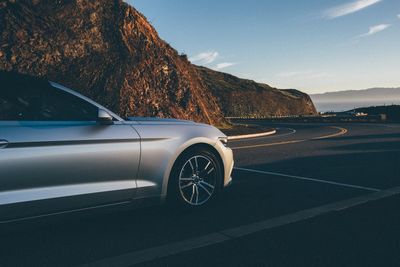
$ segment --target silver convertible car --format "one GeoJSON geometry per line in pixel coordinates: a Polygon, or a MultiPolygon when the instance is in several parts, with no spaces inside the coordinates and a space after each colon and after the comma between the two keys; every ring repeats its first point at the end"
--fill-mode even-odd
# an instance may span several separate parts
{"type": "Polygon", "coordinates": [[[234,162],[232,152],[227,146],[227,137],[217,129],[209,125],[180,120],[152,118],[130,118],[124,119],[91,100],[58,84],[24,75],[0,71],[0,222],[5,222],[53,214],[131,203],[148,203],[159,204],[167,201],[182,207],[196,208],[210,204],[223,189],[231,183],[231,174],[234,162]]]}

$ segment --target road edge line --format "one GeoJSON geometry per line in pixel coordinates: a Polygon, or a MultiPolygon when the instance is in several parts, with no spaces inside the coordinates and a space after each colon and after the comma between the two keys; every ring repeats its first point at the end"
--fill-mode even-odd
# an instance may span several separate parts
{"type": "Polygon", "coordinates": [[[245,139],[261,137],[268,136],[276,134],[277,131],[275,130],[270,131],[261,133],[254,134],[240,135],[232,136],[228,136],[228,140],[234,140],[245,139]]]}
{"type": "Polygon", "coordinates": [[[253,145],[232,147],[230,148],[234,150],[245,149],[254,148],[265,147],[281,145],[292,144],[305,142],[310,141],[316,141],[341,136],[347,133],[349,131],[346,129],[341,127],[333,126],[327,126],[325,127],[341,130],[338,132],[333,134],[307,139],[301,139],[297,140],[285,141],[272,143],[253,145]]]}
{"type": "Polygon", "coordinates": [[[339,132],[334,134],[318,137],[312,138],[309,140],[320,140],[327,139],[339,136],[345,135],[348,131],[346,128],[335,126],[329,126],[327,127],[339,130],[339,132]]]}
{"type": "Polygon", "coordinates": [[[305,181],[320,183],[328,184],[336,186],[340,186],[350,188],[369,191],[373,192],[377,192],[382,191],[381,189],[351,184],[343,183],[327,180],[317,179],[315,178],[305,177],[294,175],[266,171],[251,169],[238,167],[234,167],[235,171],[236,170],[247,172],[251,172],[260,174],[264,174],[273,176],[277,176],[305,181]]]}
{"type": "Polygon", "coordinates": [[[193,250],[219,244],[226,241],[230,241],[259,232],[314,218],[333,212],[337,212],[365,204],[374,201],[394,196],[400,194],[400,186],[373,193],[339,201],[281,216],[257,222],[212,233],[198,237],[188,239],[146,249],[135,251],[117,256],[108,258],[91,263],[80,265],[80,267],[109,266],[119,266],[124,267],[153,261],[162,258],[175,255],[193,250]]]}

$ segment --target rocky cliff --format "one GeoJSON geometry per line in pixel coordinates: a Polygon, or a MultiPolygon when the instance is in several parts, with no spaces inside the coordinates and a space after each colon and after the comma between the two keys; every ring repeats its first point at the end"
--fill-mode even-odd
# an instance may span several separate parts
{"type": "Polygon", "coordinates": [[[153,27],[149,24],[144,16],[122,1],[116,0],[0,0],[0,69],[12,70],[44,77],[77,90],[124,116],[151,116],[184,118],[214,124],[224,123],[223,116],[214,96],[208,91],[201,78],[185,56],[179,56],[177,52],[161,39],[153,27]]]}
{"type": "Polygon", "coordinates": [[[217,98],[219,104],[225,116],[231,117],[254,116],[267,116],[308,115],[316,114],[316,110],[312,101],[308,95],[297,90],[282,90],[273,88],[266,84],[257,83],[251,80],[241,79],[232,75],[211,70],[204,67],[197,67],[197,69],[209,89],[217,98]]]}
{"type": "Polygon", "coordinates": [[[299,92],[282,91],[224,74],[196,67],[161,39],[143,15],[127,4],[120,0],[0,0],[0,68],[43,77],[79,91],[123,116],[153,116],[182,118],[219,125],[225,123],[224,115],[283,114],[306,114],[316,112],[307,96],[299,92]]]}

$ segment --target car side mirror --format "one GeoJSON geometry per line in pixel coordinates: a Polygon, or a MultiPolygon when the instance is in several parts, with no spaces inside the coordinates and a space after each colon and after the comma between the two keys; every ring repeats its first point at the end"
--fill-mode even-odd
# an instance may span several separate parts
{"type": "Polygon", "coordinates": [[[106,111],[102,109],[99,109],[98,111],[98,115],[97,122],[102,125],[112,125],[113,123],[113,117],[106,111]]]}

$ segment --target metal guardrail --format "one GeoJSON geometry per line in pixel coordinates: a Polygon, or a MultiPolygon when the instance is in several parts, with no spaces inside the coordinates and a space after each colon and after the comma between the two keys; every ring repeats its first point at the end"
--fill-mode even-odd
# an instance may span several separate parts
{"type": "Polygon", "coordinates": [[[232,117],[227,117],[228,120],[255,120],[274,121],[297,122],[383,122],[387,121],[387,117],[380,115],[356,116],[338,116],[330,115],[306,116],[308,115],[302,116],[293,115],[289,116],[254,116],[232,117]]]}
{"type": "Polygon", "coordinates": [[[232,117],[225,117],[228,119],[273,119],[290,118],[319,118],[322,116],[316,115],[276,115],[272,116],[250,116],[232,117]]]}

